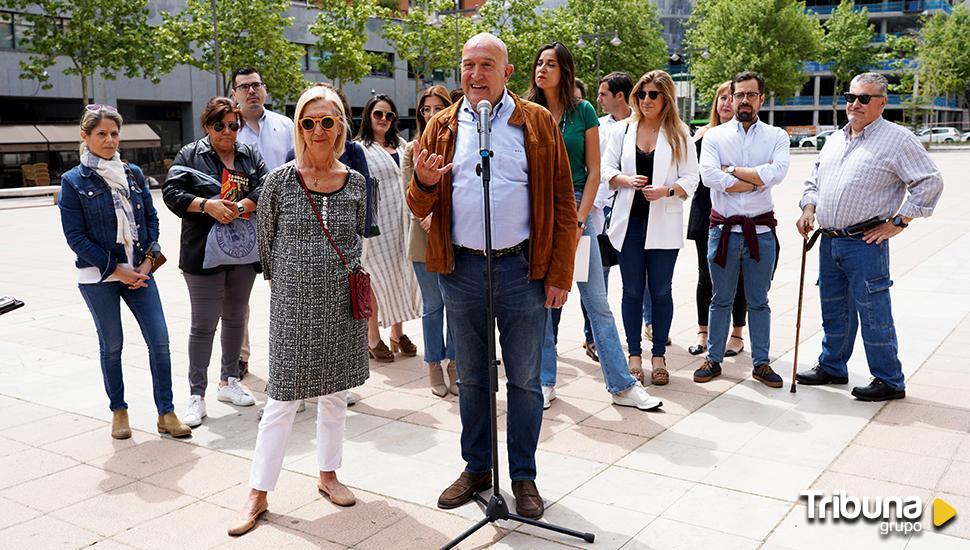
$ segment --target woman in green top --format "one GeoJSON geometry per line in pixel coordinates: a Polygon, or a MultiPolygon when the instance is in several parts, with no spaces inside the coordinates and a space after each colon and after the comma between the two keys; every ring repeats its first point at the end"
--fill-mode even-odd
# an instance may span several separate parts
{"type": "MultiPolygon", "coordinates": [[[[578,208],[579,226],[576,233],[577,245],[582,235],[592,236],[587,226],[588,219],[600,182],[600,158],[598,122],[594,108],[588,101],[577,99],[574,90],[575,70],[572,55],[563,44],[557,42],[542,46],[537,53],[532,69],[532,78],[525,98],[546,107],[559,123],[567,151],[578,208]]],[[[662,403],[648,394],[629,373],[614,320],[609,307],[598,245],[590,248],[587,282],[578,283],[582,304],[587,310],[607,389],[615,405],[636,407],[642,410],[651,410],[660,407],[662,403]]],[[[551,309],[542,352],[541,380],[545,409],[555,397],[556,368],[557,364],[555,347],[561,310],[551,309]]]]}

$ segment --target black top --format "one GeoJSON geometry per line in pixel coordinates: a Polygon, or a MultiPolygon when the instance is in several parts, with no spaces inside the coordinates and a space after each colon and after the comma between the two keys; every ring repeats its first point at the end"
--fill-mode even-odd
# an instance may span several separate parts
{"type": "Polygon", "coordinates": [[[401,163],[400,160],[400,156],[399,154],[396,150],[395,152],[391,154],[391,156],[394,160],[399,167],[401,163]]]}
{"type": "MultiPolygon", "coordinates": [[[[222,190],[219,186],[186,172],[170,169],[170,173],[163,185],[162,192],[165,204],[171,211],[182,219],[179,265],[180,269],[188,274],[207,275],[223,271],[227,267],[203,268],[207,237],[215,222],[208,214],[187,211],[189,204],[198,197],[210,198],[218,196],[222,190]]],[[[173,166],[186,166],[210,176],[220,182],[224,166],[217,153],[212,149],[208,136],[183,147],[174,159],[173,166]]],[[[249,185],[241,190],[243,197],[258,203],[262,182],[268,172],[261,156],[251,146],[235,142],[235,160],[233,169],[246,175],[249,185]]],[[[259,263],[254,264],[259,271],[259,263]]]]}
{"type": "MultiPolygon", "coordinates": [[[[655,151],[646,153],[638,147],[636,149],[636,174],[653,178],[653,173],[655,151]]],[[[638,189],[635,193],[633,203],[632,203],[630,216],[645,219],[649,218],[649,202],[638,189]]],[[[647,182],[652,185],[652,180],[647,182]]]]}
{"type": "MultiPolygon", "coordinates": [[[[691,203],[690,211],[687,229],[687,239],[706,242],[708,239],[710,224],[710,216],[712,205],[710,194],[710,189],[700,181],[693,195],[691,203]]],[[[696,141],[698,156],[700,155],[702,139],[696,141]]]]}

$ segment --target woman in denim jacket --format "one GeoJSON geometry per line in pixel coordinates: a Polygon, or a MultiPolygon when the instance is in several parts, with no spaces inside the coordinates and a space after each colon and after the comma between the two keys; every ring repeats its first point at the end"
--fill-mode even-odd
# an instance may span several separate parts
{"type": "Polygon", "coordinates": [[[117,440],[131,437],[124,392],[121,357],[123,334],[119,303],[123,299],[138,322],[148,347],[159,433],[168,433],[176,437],[188,436],[192,432],[174,413],[168,331],[156,284],[151,271],[161,252],[158,245],[158,220],[149,189],[139,167],[121,162],[118,151],[122,118],[114,108],[106,105],[88,105],[82,115],[80,126],[81,146],[80,165],[63,174],[58,202],[65,238],[77,257],[79,289],[93,317],[99,338],[101,369],[113,416],[111,436],[117,440]]]}

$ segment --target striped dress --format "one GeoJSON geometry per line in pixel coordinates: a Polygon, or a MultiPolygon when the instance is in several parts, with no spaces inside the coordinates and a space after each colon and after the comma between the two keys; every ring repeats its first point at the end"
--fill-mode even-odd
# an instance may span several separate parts
{"type": "MultiPolygon", "coordinates": [[[[412,266],[407,257],[407,242],[411,215],[405,203],[401,183],[401,167],[382,146],[376,143],[366,147],[362,142],[369,171],[379,190],[379,199],[377,221],[381,234],[364,240],[362,264],[372,277],[372,285],[378,304],[378,319],[380,326],[385,327],[420,317],[420,292],[412,266]]],[[[397,151],[399,156],[403,155],[404,140],[400,140],[397,151]]]]}

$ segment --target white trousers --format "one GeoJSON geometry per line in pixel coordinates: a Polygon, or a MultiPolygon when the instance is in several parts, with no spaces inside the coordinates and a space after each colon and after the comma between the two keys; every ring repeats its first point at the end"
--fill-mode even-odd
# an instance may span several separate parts
{"type": "MultiPolygon", "coordinates": [[[[297,410],[301,401],[279,401],[268,398],[259,426],[251,472],[250,483],[253,489],[261,491],[273,491],[279,479],[289,436],[291,432],[297,410]]],[[[320,471],[335,471],[341,466],[343,441],[347,406],[345,392],[343,391],[317,398],[317,458],[320,471]]]]}

